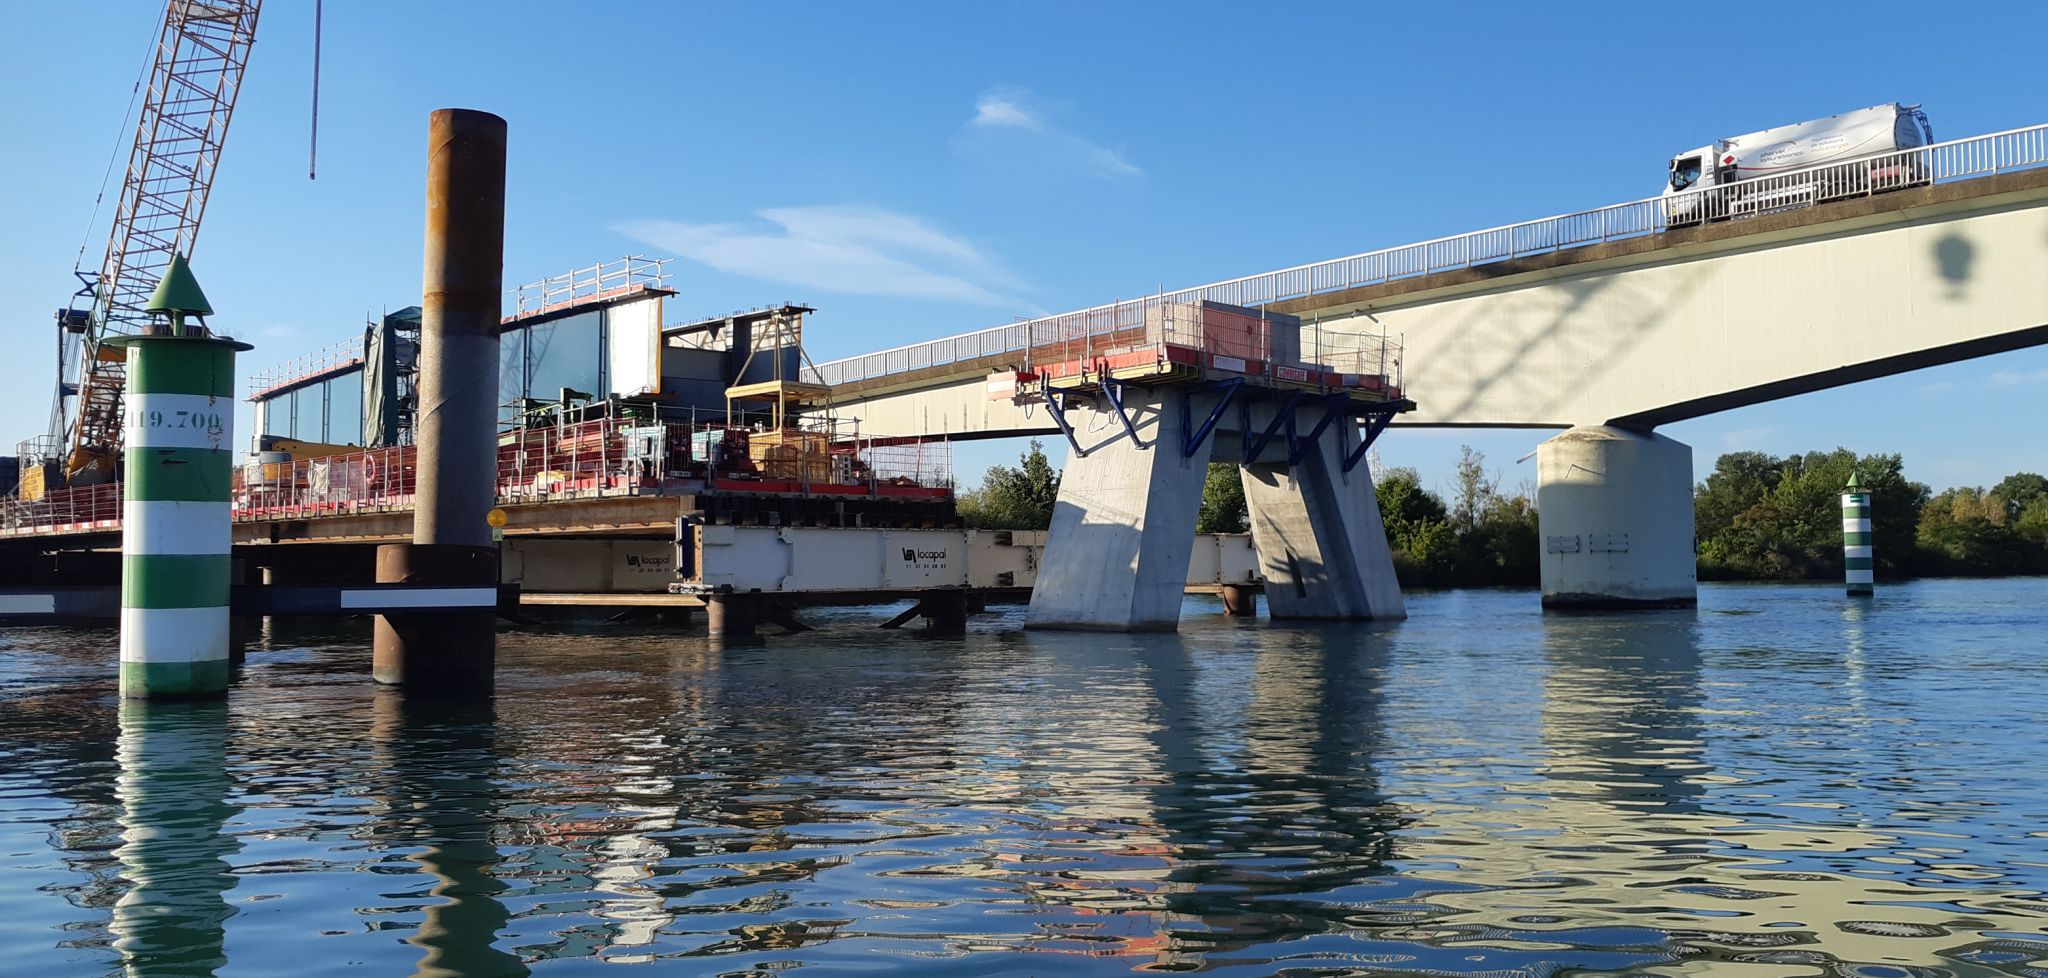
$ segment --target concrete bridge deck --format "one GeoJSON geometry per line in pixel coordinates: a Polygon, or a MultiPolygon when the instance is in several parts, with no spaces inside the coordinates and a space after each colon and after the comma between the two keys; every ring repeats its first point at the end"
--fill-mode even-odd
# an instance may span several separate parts
{"type": "MultiPolygon", "coordinates": [[[[1396,376],[1419,404],[1399,425],[1551,428],[1605,422],[1644,427],[1846,383],[2048,342],[2048,194],[2048,126],[1941,145],[1995,149],[2004,156],[1954,168],[1955,178],[1693,226],[1674,226],[1637,213],[1655,200],[1561,217],[1166,294],[1165,303],[1211,294],[1296,316],[1322,330],[1401,338],[1404,349],[1396,376]]],[[[1052,434],[1057,428],[1043,411],[983,397],[982,382],[991,372],[1026,366],[1038,331],[1107,318],[1102,308],[819,365],[820,377],[834,384],[841,413],[861,418],[866,430],[925,431],[962,439],[1052,434]]]]}

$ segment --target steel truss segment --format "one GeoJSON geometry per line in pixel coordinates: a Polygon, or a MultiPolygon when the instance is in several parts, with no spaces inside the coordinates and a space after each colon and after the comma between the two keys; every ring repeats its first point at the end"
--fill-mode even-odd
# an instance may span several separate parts
{"type": "Polygon", "coordinates": [[[1289,391],[1279,397],[1280,402],[1273,419],[1258,433],[1254,435],[1250,418],[1250,405],[1248,401],[1240,401],[1240,409],[1242,422],[1243,458],[1245,464],[1255,463],[1259,455],[1284,426],[1291,425],[1297,408],[1306,395],[1299,391],[1289,391]]]}
{"type": "Polygon", "coordinates": [[[1402,406],[1400,402],[1388,402],[1383,404],[1372,405],[1355,412],[1365,420],[1365,429],[1358,445],[1346,457],[1341,470],[1347,474],[1356,466],[1402,406]]]}
{"type": "Polygon", "coordinates": [[[1341,416],[1348,416],[1352,413],[1348,408],[1349,397],[1342,393],[1333,393],[1322,397],[1324,413],[1305,438],[1296,439],[1294,422],[1291,417],[1288,424],[1288,464],[1292,466],[1299,465],[1308,452],[1315,447],[1320,438],[1335,419],[1341,416]]]}
{"type": "Polygon", "coordinates": [[[1182,434],[1184,458],[1191,458],[1213,431],[1244,383],[1243,378],[1231,378],[1183,389],[1181,396],[1182,420],[1182,434]],[[1221,390],[1221,397],[1198,427],[1194,421],[1193,398],[1195,394],[1221,390]]]}

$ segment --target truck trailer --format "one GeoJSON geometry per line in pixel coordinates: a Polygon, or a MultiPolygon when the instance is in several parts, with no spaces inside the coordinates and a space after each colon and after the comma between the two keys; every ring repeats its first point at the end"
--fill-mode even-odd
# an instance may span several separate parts
{"type": "Polygon", "coordinates": [[[1674,156],[1669,163],[1667,185],[1663,192],[1667,223],[1681,225],[1812,204],[1820,201],[1912,186],[1927,182],[1918,154],[1907,151],[1933,143],[1931,127],[1920,106],[1891,103],[1724,139],[1674,156]]]}

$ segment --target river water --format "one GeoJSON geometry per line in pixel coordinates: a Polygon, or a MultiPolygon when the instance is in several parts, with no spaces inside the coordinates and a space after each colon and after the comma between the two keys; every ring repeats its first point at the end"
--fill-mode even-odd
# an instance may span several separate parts
{"type": "Polygon", "coordinates": [[[850,973],[1021,975],[1194,971],[1225,975],[2048,975],[2047,579],[1907,583],[1859,604],[1830,587],[1704,586],[1698,612],[1544,616],[1530,591],[1413,594],[1407,623],[1300,628],[1220,618],[1215,603],[1192,598],[1178,637],[1022,633],[1020,608],[976,619],[966,640],[877,631],[878,609],[814,611],[820,632],[716,649],[701,636],[620,624],[503,635],[493,709],[423,707],[369,683],[366,623],[269,631],[224,705],[138,707],[114,696],[112,630],[4,629],[0,641],[0,974],[486,975],[850,973]]]}

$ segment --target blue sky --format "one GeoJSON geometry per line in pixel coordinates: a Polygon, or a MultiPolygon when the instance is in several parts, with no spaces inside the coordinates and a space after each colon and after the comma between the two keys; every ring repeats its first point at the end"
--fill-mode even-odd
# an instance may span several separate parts
{"type": "MultiPolygon", "coordinates": [[[[504,115],[512,126],[506,280],[526,281],[632,251],[678,256],[671,320],[794,298],[820,307],[807,337],[822,360],[1149,292],[1655,194],[1670,154],[1725,135],[1896,99],[1925,103],[1940,139],[2048,122],[2048,64],[2038,54],[2048,15],[2041,5],[1795,5],[1723,19],[1646,4],[1369,5],[436,3],[336,2],[326,6],[319,180],[305,179],[312,4],[270,0],[194,263],[226,330],[256,343],[251,370],[351,334],[368,314],[418,301],[425,117],[436,106],[480,107],[504,115]]],[[[93,263],[104,245],[106,213],[89,229],[95,195],[161,4],[108,1],[15,6],[0,40],[0,68],[15,96],[0,104],[7,149],[0,154],[0,311],[13,355],[0,362],[0,442],[43,430],[55,350],[49,311],[65,302],[80,240],[93,263]]],[[[1905,452],[1910,475],[1940,487],[2048,468],[2048,447],[2026,420],[2048,415],[2048,351],[2026,351],[1736,411],[1664,429],[1696,449],[1696,477],[1724,450],[1833,448],[1905,452]]],[[[1537,431],[1395,431],[1380,443],[1383,464],[1415,466],[1441,487],[1461,443],[1484,449],[1509,486],[1532,479],[1537,431]]],[[[955,466],[968,481],[1021,447],[1000,441],[958,449],[955,466]]]]}

